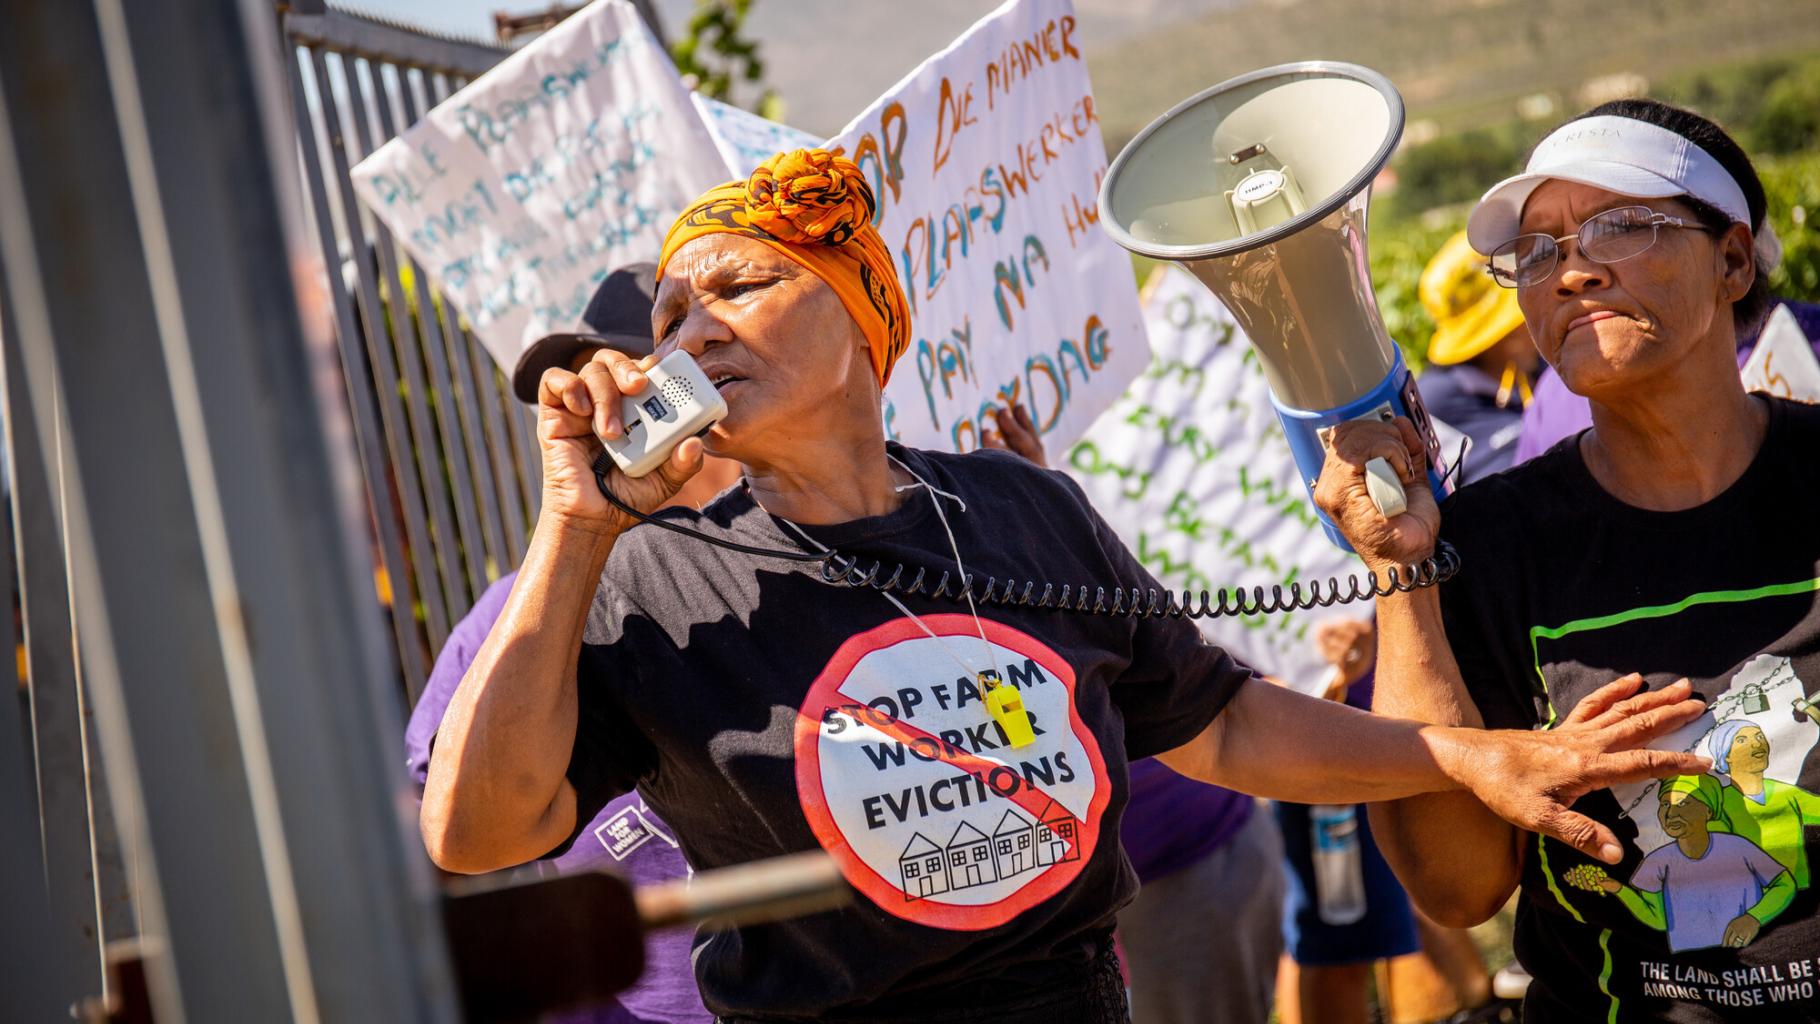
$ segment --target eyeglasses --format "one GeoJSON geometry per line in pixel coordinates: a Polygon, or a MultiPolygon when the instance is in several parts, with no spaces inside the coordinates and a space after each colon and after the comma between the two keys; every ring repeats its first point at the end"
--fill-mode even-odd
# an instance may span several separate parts
{"type": "Polygon", "coordinates": [[[1661,227],[1704,229],[1700,226],[1640,205],[1607,210],[1585,220],[1575,234],[1558,237],[1540,233],[1524,234],[1511,239],[1492,252],[1487,270],[1497,283],[1508,288],[1523,287],[1539,283],[1551,277],[1561,256],[1561,243],[1575,238],[1582,254],[1591,261],[1602,264],[1617,263],[1637,256],[1654,246],[1661,227]]]}

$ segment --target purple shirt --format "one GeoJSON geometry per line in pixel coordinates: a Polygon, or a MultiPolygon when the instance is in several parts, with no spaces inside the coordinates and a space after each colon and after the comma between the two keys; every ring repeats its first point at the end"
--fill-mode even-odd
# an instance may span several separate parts
{"type": "MultiPolygon", "coordinates": [[[[1552,368],[1546,368],[1536,384],[1532,400],[1525,409],[1514,459],[1514,464],[1520,464],[1545,452],[1561,441],[1593,425],[1588,399],[1570,392],[1552,368]]],[[[1820,305],[1789,301],[1776,303],[1790,308],[1803,332],[1820,353],[1820,305]]],[[[1741,339],[1738,361],[1741,368],[1748,357],[1756,338],[1741,339]]]]}
{"type": "MultiPolygon", "coordinates": [[[[688,877],[690,870],[671,831],[635,790],[608,803],[566,853],[548,862],[557,873],[606,868],[638,886],[688,877]]],[[[691,964],[692,935],[688,930],[672,929],[646,938],[646,969],[636,985],[619,993],[618,1002],[578,1012],[545,1018],[567,1024],[707,1024],[713,1019],[701,1003],[691,964]]],[[[506,603],[517,570],[495,581],[450,633],[408,723],[405,735],[408,770],[420,786],[425,782],[431,743],[455,690],[506,603]]]]}
{"type": "Polygon", "coordinates": [[[1248,820],[1255,809],[1255,798],[1188,778],[1153,759],[1143,759],[1130,764],[1130,800],[1120,827],[1120,840],[1141,882],[1146,883],[1182,869],[1210,855],[1232,837],[1248,820]]]}
{"type": "Polygon", "coordinates": [[[1647,854],[1629,880],[1633,889],[1662,894],[1670,949],[1677,952],[1721,945],[1726,926],[1756,905],[1771,882],[1787,869],[1757,845],[1737,835],[1718,832],[1710,834],[1710,846],[1700,858],[1688,858],[1673,841],[1647,854]]]}
{"type": "MultiPolygon", "coordinates": [[[[1445,366],[1431,366],[1417,378],[1417,384],[1425,407],[1433,418],[1468,436],[1471,441],[1458,482],[1464,484],[1507,468],[1511,464],[1522,427],[1522,410],[1518,405],[1500,406],[1497,400],[1501,382],[1470,363],[1445,366]]],[[[1457,451],[1444,451],[1443,455],[1451,464],[1457,457],[1457,451]]]]}

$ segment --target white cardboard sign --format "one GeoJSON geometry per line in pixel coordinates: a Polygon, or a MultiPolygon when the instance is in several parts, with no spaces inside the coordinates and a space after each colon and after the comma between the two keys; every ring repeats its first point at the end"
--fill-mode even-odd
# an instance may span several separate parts
{"type": "Polygon", "coordinates": [[[690,96],[726,164],[728,180],[747,178],[758,165],[779,152],[801,148],[817,148],[823,144],[820,138],[802,130],[770,120],[732,105],[695,93],[690,96]]]}
{"type": "MultiPolygon", "coordinates": [[[[1144,311],[1153,358],[1148,369],[1058,462],[1081,484],[1095,507],[1161,584],[1178,591],[1278,585],[1364,571],[1361,562],[1326,539],[1269,400],[1268,387],[1252,347],[1223,305],[1188,273],[1170,264],[1158,270],[1146,289],[1144,311]]],[[[1311,627],[1326,618],[1371,616],[1369,603],[1289,614],[1198,620],[1204,634],[1244,662],[1307,693],[1320,694],[1331,671],[1315,651],[1311,627]]]]}
{"type": "Polygon", "coordinates": [[[1741,372],[1746,391],[1759,391],[1807,402],[1820,401],[1820,362],[1796,319],[1787,306],[1779,304],[1771,315],[1741,372]]]}
{"type": "Polygon", "coordinates": [[[1025,403],[1052,450],[1073,442],[1141,370],[1149,357],[1129,259],[1097,226],[1097,191],[1107,163],[1073,10],[1067,0],[1011,0],[906,77],[833,139],[865,172],[880,203],[876,223],[894,254],[911,311],[912,338],[886,392],[888,431],[910,446],[963,451],[977,447],[982,418],[1000,402],[1025,403]]]}
{"type": "Polygon", "coordinates": [[[513,366],[523,346],[548,332],[573,329],[597,285],[614,266],[657,257],[665,231],[685,204],[729,176],[724,162],[666,53],[626,0],[598,0],[461,90],[353,169],[354,190],[449,296],[500,365],[513,366]]]}

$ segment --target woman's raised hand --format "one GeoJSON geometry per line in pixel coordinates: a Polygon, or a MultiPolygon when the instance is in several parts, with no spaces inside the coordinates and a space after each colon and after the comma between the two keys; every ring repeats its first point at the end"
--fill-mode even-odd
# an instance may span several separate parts
{"type": "Polygon", "coordinates": [[[1641,676],[1625,676],[1588,696],[1558,727],[1543,731],[1498,730],[1469,733],[1464,763],[1449,772],[1495,813],[1523,829],[1551,836],[1600,861],[1614,865],[1622,859],[1622,849],[1611,829],[1569,808],[1584,794],[1616,784],[1708,771],[1712,762],[1693,753],[1644,749],[1644,744],[1672,732],[1699,717],[1706,710],[1686,680],[1640,695],[1641,676]]]}
{"type": "MultiPolygon", "coordinates": [[[[602,440],[622,437],[625,427],[621,415],[621,396],[639,394],[650,384],[645,372],[657,362],[655,354],[638,361],[618,351],[602,348],[577,373],[561,368],[549,368],[540,379],[538,403],[538,433],[543,465],[543,512],[618,534],[635,523],[601,495],[591,466],[603,449],[602,440]]],[[[606,478],[615,495],[629,506],[649,514],[675,494],[703,465],[702,441],[689,437],[675,447],[665,462],[644,476],[633,480],[614,467],[606,478]]]]}
{"type": "Polygon", "coordinates": [[[1389,423],[1357,419],[1335,425],[1326,457],[1314,494],[1315,500],[1370,568],[1376,570],[1419,562],[1433,555],[1441,519],[1427,479],[1427,454],[1424,442],[1410,420],[1402,416],[1389,423]],[[1365,466],[1372,458],[1384,458],[1397,474],[1406,494],[1407,512],[1386,519],[1373,503],[1365,482],[1365,466]]]}

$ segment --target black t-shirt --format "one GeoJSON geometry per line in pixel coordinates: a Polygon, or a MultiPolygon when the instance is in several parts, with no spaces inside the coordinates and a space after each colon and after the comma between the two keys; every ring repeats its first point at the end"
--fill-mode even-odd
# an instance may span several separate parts
{"type": "Polygon", "coordinates": [[[1633,1020],[1700,1022],[1735,1019],[1820,1020],[1820,890],[1813,877],[1820,848],[1820,719],[1803,709],[1820,687],[1820,408],[1770,398],[1767,439],[1742,478],[1712,501],[1684,512],[1651,512],[1620,503],[1595,483],[1573,438],[1531,462],[1462,489],[1443,510],[1443,533],[1461,552],[1462,570],[1441,592],[1447,634],[1469,689],[1489,727],[1547,726],[1566,716],[1582,697],[1618,676],[1637,670],[1655,688],[1688,676],[1710,712],[1658,745],[1715,756],[1711,774],[1597,791],[1575,806],[1612,827],[1626,849],[1622,864],[1607,868],[1552,840],[1531,837],[1525,851],[1515,950],[1535,977],[1525,1011],[1531,1022],[1633,1020]]]}
{"type": "MultiPolygon", "coordinates": [[[[735,553],[649,526],[632,529],[615,546],[591,610],[578,665],[580,720],[569,776],[580,797],[579,822],[634,783],[674,830],[692,866],[706,870],[819,847],[833,855],[859,895],[848,909],[700,938],[695,967],[707,1007],[722,1015],[926,1019],[948,1012],[1013,1005],[1080,988],[1119,908],[1135,894],[1136,880],[1117,843],[1130,761],[1174,748],[1201,733],[1249,674],[1184,620],[1146,621],[1045,611],[981,609],[989,649],[965,604],[903,597],[922,625],[875,592],[826,585],[813,566],[735,553]],[[1035,742],[1015,750],[984,708],[975,674],[996,668],[1034,716],[1035,742]]],[[[1001,453],[939,454],[890,446],[925,481],[965,502],[943,506],[969,572],[1102,586],[1157,586],[1066,477],[1001,453]]],[[[819,543],[867,559],[952,570],[955,556],[927,491],[917,488],[889,515],[806,531],[819,543]]],[[[668,511],[664,516],[701,531],[755,546],[801,550],[803,545],[737,487],[700,512],[668,511]]]]}

